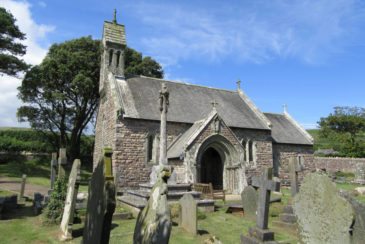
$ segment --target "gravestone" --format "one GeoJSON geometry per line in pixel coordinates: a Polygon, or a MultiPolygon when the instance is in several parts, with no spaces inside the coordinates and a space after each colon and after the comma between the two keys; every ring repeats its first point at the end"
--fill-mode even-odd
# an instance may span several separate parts
{"type": "Polygon", "coordinates": [[[242,203],[244,212],[244,216],[246,216],[253,219],[256,218],[257,204],[258,198],[258,194],[255,188],[251,186],[246,186],[248,187],[245,187],[241,194],[242,203]]]}
{"type": "Polygon", "coordinates": [[[249,229],[249,236],[241,235],[241,243],[276,243],[274,240],[274,232],[270,231],[268,228],[269,208],[270,196],[271,191],[280,191],[280,182],[272,181],[272,168],[264,168],[263,172],[260,177],[253,177],[252,181],[252,185],[259,188],[258,197],[258,201],[256,222],[256,226],[249,229]]]}
{"type": "Polygon", "coordinates": [[[361,163],[358,163],[356,166],[355,176],[354,181],[355,183],[365,185],[365,164],[361,163]]]}
{"type": "Polygon", "coordinates": [[[82,243],[86,244],[93,243],[108,243],[109,241],[113,214],[115,210],[116,203],[115,202],[115,190],[114,179],[112,171],[112,150],[106,147],[103,154],[104,157],[100,159],[97,166],[94,171],[89,185],[87,209],[82,243]]]}
{"type": "Polygon", "coordinates": [[[26,177],[27,177],[24,173],[22,176],[21,187],[20,191],[19,200],[23,200],[24,198],[24,194],[26,182],[26,177]]]}
{"type": "Polygon", "coordinates": [[[61,230],[61,234],[60,239],[64,241],[64,240],[68,240],[72,239],[72,228],[74,217],[75,208],[78,191],[80,180],[80,169],[81,163],[79,159],[76,159],[73,164],[72,169],[70,173],[67,188],[67,192],[63,214],[61,224],[60,226],[61,230]]]}
{"type": "Polygon", "coordinates": [[[171,169],[167,166],[162,166],[159,173],[158,178],[151,191],[150,197],[147,204],[144,208],[139,214],[136,223],[133,240],[134,240],[133,244],[144,244],[148,243],[155,244],[167,244],[169,241],[172,225],[171,219],[170,212],[167,201],[167,192],[168,194],[167,182],[171,174],[171,169]]]}
{"type": "Polygon", "coordinates": [[[189,233],[196,235],[197,233],[197,204],[192,195],[188,193],[187,193],[179,200],[180,206],[179,225],[189,233]]]}
{"type": "MultiPolygon", "coordinates": [[[[294,198],[295,196],[299,191],[299,186],[298,173],[302,171],[303,167],[300,163],[300,161],[298,157],[293,157],[289,158],[289,167],[290,181],[291,193],[291,197],[294,198]]],[[[286,224],[286,226],[294,227],[297,221],[295,216],[294,213],[291,203],[288,204],[288,205],[284,207],[283,212],[280,216],[280,221],[281,219],[282,224],[286,224]]]]}
{"type": "Polygon", "coordinates": [[[41,193],[37,192],[34,193],[33,202],[33,212],[35,216],[36,214],[36,216],[40,214],[43,207],[43,206],[42,202],[44,201],[44,197],[41,193]]]}
{"type": "Polygon", "coordinates": [[[57,161],[57,153],[55,152],[53,153],[52,154],[52,158],[50,167],[51,169],[50,174],[51,172],[50,176],[51,190],[53,190],[54,184],[56,177],[57,161]]]}
{"type": "Polygon", "coordinates": [[[58,167],[58,178],[65,177],[66,175],[65,167],[67,164],[66,148],[60,148],[59,150],[58,167]]]}
{"type": "Polygon", "coordinates": [[[353,221],[353,211],[351,205],[344,198],[339,196],[338,192],[335,185],[327,176],[314,173],[310,173],[305,177],[302,183],[300,192],[295,196],[293,204],[294,212],[297,218],[301,243],[338,243],[345,244],[350,243],[350,227],[353,221]]]}

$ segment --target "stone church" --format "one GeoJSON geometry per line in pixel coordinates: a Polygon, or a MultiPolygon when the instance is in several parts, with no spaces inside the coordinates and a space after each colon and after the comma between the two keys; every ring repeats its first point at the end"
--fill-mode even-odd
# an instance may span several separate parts
{"type": "Polygon", "coordinates": [[[140,76],[124,77],[124,50],[126,46],[125,28],[115,20],[111,22],[104,21],[102,42],[103,48],[100,75],[100,102],[97,115],[94,156],[94,167],[104,147],[111,147],[113,151],[113,165],[116,182],[121,191],[136,188],[139,184],[148,182],[152,166],[158,164],[160,119],[160,114],[158,101],[162,82],[166,85],[169,92],[169,107],[167,115],[167,150],[168,164],[174,166],[177,183],[193,183],[197,182],[210,183],[217,189],[224,189],[229,193],[239,193],[254,174],[258,174],[264,166],[274,167],[274,174],[282,179],[286,178],[288,158],[297,155],[307,170],[313,169],[313,139],[285,110],[283,114],[262,113],[248,97],[238,83],[237,90],[227,90],[140,76]]]}

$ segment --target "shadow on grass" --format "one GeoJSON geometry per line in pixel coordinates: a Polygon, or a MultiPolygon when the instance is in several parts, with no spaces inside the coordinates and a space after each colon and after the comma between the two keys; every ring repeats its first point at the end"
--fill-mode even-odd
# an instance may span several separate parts
{"type": "Polygon", "coordinates": [[[29,161],[22,161],[24,162],[17,161],[9,162],[4,164],[0,164],[0,175],[10,177],[21,177],[23,173],[30,177],[41,177],[48,178],[50,174],[50,170],[42,163],[36,160],[31,160],[29,161]]]}
{"type": "MultiPolygon", "coordinates": [[[[72,237],[75,238],[82,237],[83,235],[84,228],[82,225],[82,227],[75,229],[72,231],[72,237]]],[[[114,223],[113,222],[111,226],[111,230],[112,230],[119,226],[118,224],[114,223]]]]}
{"type": "Polygon", "coordinates": [[[29,217],[34,217],[33,206],[28,203],[24,206],[21,205],[23,204],[18,205],[18,208],[14,209],[10,209],[3,212],[2,220],[21,219],[23,219],[29,217]]]}
{"type": "Polygon", "coordinates": [[[204,235],[211,234],[206,230],[198,230],[197,233],[198,231],[198,235],[204,235]]]}

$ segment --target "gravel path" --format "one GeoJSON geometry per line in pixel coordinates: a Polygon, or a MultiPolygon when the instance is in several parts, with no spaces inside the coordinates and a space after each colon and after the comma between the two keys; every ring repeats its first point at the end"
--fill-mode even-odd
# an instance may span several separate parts
{"type": "MultiPolygon", "coordinates": [[[[15,180],[11,178],[1,177],[0,178],[0,189],[2,189],[15,192],[20,192],[21,182],[21,180],[15,180]]],[[[33,198],[34,193],[37,192],[41,193],[43,195],[47,195],[48,193],[49,188],[48,188],[44,186],[36,185],[28,183],[26,183],[25,188],[25,196],[27,196],[33,198]]]]}

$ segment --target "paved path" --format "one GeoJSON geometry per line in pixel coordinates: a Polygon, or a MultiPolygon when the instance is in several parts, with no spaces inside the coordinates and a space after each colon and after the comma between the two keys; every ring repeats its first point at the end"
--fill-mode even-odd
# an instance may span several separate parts
{"type": "MultiPolygon", "coordinates": [[[[19,180],[11,178],[4,177],[0,177],[0,189],[2,189],[19,193],[20,191],[21,184],[21,180],[19,178],[19,180]]],[[[34,193],[37,192],[38,192],[44,195],[47,195],[48,193],[49,188],[48,188],[44,186],[36,185],[28,183],[26,183],[25,188],[25,196],[27,196],[33,198],[34,193]]]]}

